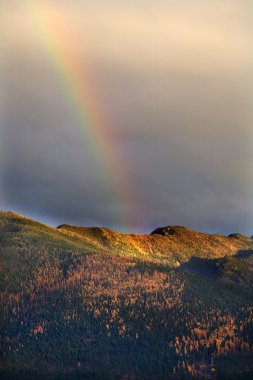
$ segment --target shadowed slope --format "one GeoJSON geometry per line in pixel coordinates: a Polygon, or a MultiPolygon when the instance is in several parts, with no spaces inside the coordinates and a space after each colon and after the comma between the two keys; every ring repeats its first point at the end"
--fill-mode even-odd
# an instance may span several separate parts
{"type": "Polygon", "coordinates": [[[192,273],[198,275],[205,276],[217,280],[221,281],[228,284],[235,284],[238,286],[243,287],[246,291],[251,292],[253,287],[253,250],[246,251],[239,251],[236,255],[232,256],[228,256],[217,259],[209,259],[197,257],[191,257],[189,261],[182,264],[179,268],[180,271],[192,273]]]}

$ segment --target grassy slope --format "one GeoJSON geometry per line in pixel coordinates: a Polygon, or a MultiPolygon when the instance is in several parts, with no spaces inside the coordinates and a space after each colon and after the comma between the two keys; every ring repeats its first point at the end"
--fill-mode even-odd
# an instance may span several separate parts
{"type": "Polygon", "coordinates": [[[27,248],[32,246],[42,250],[46,248],[53,248],[56,250],[75,250],[88,253],[101,251],[111,253],[125,257],[135,258],[142,261],[160,264],[164,264],[174,267],[187,261],[193,256],[205,258],[219,258],[236,254],[239,251],[245,251],[253,249],[253,240],[242,235],[238,238],[229,237],[218,235],[212,235],[201,233],[179,228],[179,232],[174,235],[165,236],[159,235],[128,235],[112,231],[106,228],[100,228],[78,227],[63,225],[56,228],[47,226],[24,217],[15,213],[7,212],[0,212],[0,221],[1,243],[6,255],[8,251],[17,249],[25,252],[27,248]]]}
{"type": "Polygon", "coordinates": [[[235,254],[239,251],[253,249],[253,240],[242,235],[239,237],[229,237],[218,235],[212,235],[196,232],[179,227],[175,227],[177,233],[174,235],[169,235],[165,236],[156,234],[146,235],[127,235],[112,231],[106,228],[91,228],[62,225],[58,229],[71,236],[81,239],[84,244],[94,244],[94,249],[103,250],[115,253],[122,256],[133,257],[149,262],[163,264],[175,267],[187,261],[194,256],[205,258],[219,258],[235,254]]]}
{"type": "Polygon", "coordinates": [[[61,231],[34,221],[12,212],[0,212],[0,256],[1,280],[1,288],[8,286],[10,290],[19,287],[21,282],[30,280],[33,273],[44,261],[53,266],[59,262],[66,259],[70,253],[87,251],[92,251],[93,246],[86,244],[84,245],[79,239],[75,239],[61,231]]]}

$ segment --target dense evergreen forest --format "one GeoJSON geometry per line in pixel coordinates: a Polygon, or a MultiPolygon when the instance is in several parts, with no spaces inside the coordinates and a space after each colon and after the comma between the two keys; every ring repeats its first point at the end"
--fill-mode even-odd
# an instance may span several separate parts
{"type": "Polygon", "coordinates": [[[0,299],[1,305],[0,358],[0,379],[160,379],[253,379],[253,239],[234,233],[228,237],[202,234],[176,226],[157,229],[150,235],[125,235],[102,228],[81,228],[62,225],[58,229],[46,226],[13,213],[1,212],[0,217],[0,263],[1,277],[0,299]]]}

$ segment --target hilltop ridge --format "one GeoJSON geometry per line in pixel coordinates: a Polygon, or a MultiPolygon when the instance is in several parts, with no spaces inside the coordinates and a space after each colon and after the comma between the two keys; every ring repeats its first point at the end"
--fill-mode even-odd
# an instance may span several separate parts
{"type": "Polygon", "coordinates": [[[232,236],[214,235],[193,231],[182,226],[175,226],[161,227],[156,229],[149,234],[142,235],[124,234],[102,227],[79,227],[68,225],[62,225],[57,228],[66,234],[79,239],[84,243],[92,244],[100,250],[112,251],[116,253],[143,258],[148,261],[162,262],[172,266],[177,266],[186,261],[192,256],[196,256],[206,258],[218,258],[233,255],[242,250],[253,249],[253,240],[243,235],[236,234],[235,238],[232,236]]]}
{"type": "MultiPolygon", "coordinates": [[[[239,251],[253,250],[253,239],[237,233],[231,234],[228,236],[213,234],[208,234],[191,230],[183,226],[169,226],[156,228],[149,234],[140,235],[130,234],[124,234],[110,229],[106,227],[85,227],[63,224],[55,228],[43,224],[13,212],[0,212],[1,230],[8,231],[8,225],[11,230],[15,230],[14,225],[18,233],[16,237],[20,242],[33,236],[33,244],[36,244],[36,239],[34,239],[34,235],[38,237],[37,243],[41,244],[42,240],[50,238],[57,242],[57,246],[66,244],[85,251],[86,252],[103,252],[112,253],[119,256],[134,258],[143,261],[166,265],[172,267],[176,267],[190,260],[191,257],[197,257],[209,259],[216,259],[236,255],[239,251]]],[[[4,239],[7,239],[6,233],[4,239]]]]}

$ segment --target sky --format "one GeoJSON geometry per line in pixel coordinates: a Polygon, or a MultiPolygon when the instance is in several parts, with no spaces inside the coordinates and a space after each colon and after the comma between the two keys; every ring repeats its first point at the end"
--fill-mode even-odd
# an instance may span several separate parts
{"type": "Polygon", "coordinates": [[[2,33],[0,59],[0,209],[13,210],[51,225],[66,223],[90,226],[105,226],[124,232],[147,233],[159,226],[176,224],[211,233],[223,233],[240,232],[253,236],[253,106],[253,29],[252,25],[253,5],[251,0],[100,0],[2,0],[0,6],[2,33]]]}

